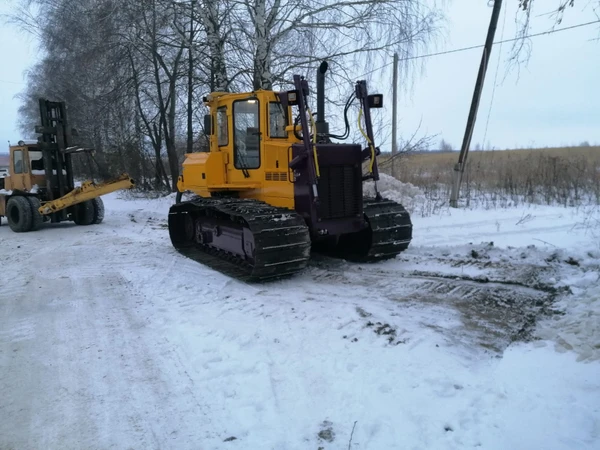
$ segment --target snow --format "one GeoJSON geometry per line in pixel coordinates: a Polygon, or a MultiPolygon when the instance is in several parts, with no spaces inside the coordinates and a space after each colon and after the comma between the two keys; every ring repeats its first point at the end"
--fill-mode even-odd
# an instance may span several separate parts
{"type": "MultiPolygon", "coordinates": [[[[12,195],[13,191],[11,190],[0,189],[0,195],[12,195]]],[[[38,192],[39,191],[39,187],[36,183],[35,186],[34,184],[29,192],[34,194],[38,192]]]]}
{"type": "MultiPolygon", "coordinates": [[[[33,175],[45,175],[45,171],[43,170],[32,170],[31,173],[33,175]]],[[[67,175],[66,174],[67,172],[63,168],[62,173],[63,174],[67,175]]],[[[58,171],[54,170],[51,172],[55,175],[58,173],[56,172],[58,171]]]]}
{"type": "MultiPolygon", "coordinates": [[[[264,284],[245,284],[181,256],[171,246],[165,220],[174,195],[149,200],[130,191],[105,195],[106,216],[103,224],[86,227],[64,224],[47,225],[35,233],[16,234],[3,224],[0,228],[0,436],[0,448],[320,449],[458,449],[475,447],[486,449],[600,449],[600,270],[599,211],[591,208],[526,207],[492,210],[446,209],[428,217],[414,216],[414,239],[409,249],[395,260],[376,264],[353,264],[317,256],[304,272],[289,279],[264,284]]],[[[403,193],[380,182],[379,188],[412,201],[420,192],[407,190],[403,193]]]]}
{"type": "MultiPolygon", "coordinates": [[[[379,182],[377,180],[377,188],[380,194],[385,198],[397,202],[401,204],[410,211],[414,210],[416,206],[426,203],[425,195],[419,188],[409,183],[404,183],[386,174],[381,173],[379,182]]],[[[370,197],[375,197],[375,184],[372,180],[364,184],[364,195],[370,197]]]]}

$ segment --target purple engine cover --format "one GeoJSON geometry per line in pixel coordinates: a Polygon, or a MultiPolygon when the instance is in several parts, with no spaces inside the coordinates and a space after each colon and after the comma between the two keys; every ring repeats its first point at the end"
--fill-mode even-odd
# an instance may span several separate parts
{"type": "MultiPolygon", "coordinates": [[[[320,237],[335,236],[356,232],[364,229],[367,225],[363,215],[362,188],[362,150],[360,145],[348,144],[317,144],[317,152],[320,175],[318,186],[318,199],[316,203],[309,179],[307,165],[310,159],[304,158],[294,169],[295,179],[294,184],[295,206],[296,211],[303,216],[309,226],[314,240],[320,237]]],[[[305,151],[303,144],[292,144],[292,159],[303,155],[305,151]]]]}

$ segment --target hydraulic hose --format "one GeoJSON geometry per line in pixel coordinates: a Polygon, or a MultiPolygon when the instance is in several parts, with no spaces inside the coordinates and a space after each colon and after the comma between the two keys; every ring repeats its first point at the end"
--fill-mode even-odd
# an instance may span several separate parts
{"type": "Polygon", "coordinates": [[[317,140],[317,135],[316,124],[313,116],[309,108],[307,106],[307,111],[311,121],[311,125],[313,132],[313,154],[315,162],[315,168],[317,177],[320,177],[320,169],[318,159],[316,146],[317,140]]]}
{"type": "Polygon", "coordinates": [[[375,149],[373,144],[371,140],[365,132],[361,124],[361,120],[363,112],[362,106],[359,110],[358,121],[358,126],[361,133],[365,139],[366,139],[368,144],[371,151],[371,160],[369,168],[369,172],[373,174],[373,170],[375,159],[375,149]]]}

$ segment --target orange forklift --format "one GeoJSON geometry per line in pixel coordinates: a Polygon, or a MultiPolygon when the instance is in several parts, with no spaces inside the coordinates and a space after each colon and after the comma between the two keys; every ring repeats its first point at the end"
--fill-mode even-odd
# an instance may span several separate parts
{"type": "Polygon", "coordinates": [[[0,223],[4,215],[10,227],[15,232],[25,232],[38,230],[43,222],[52,222],[72,221],[79,225],[88,225],[101,223],[104,217],[104,207],[101,196],[117,190],[133,188],[134,183],[129,176],[125,174],[110,182],[98,184],[91,181],[86,181],[76,188],[73,175],[72,154],[91,151],[90,149],[71,145],[73,130],[68,125],[65,103],[39,99],[41,126],[36,126],[36,132],[40,134],[37,143],[30,145],[22,141],[15,145],[9,147],[9,176],[0,179],[0,223]]]}

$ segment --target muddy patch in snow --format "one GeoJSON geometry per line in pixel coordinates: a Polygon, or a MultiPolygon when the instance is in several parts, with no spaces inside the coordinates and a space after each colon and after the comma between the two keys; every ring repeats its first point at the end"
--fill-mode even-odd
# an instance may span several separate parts
{"type": "Polygon", "coordinates": [[[318,433],[317,435],[320,440],[328,442],[333,442],[335,439],[335,433],[333,429],[332,423],[330,421],[324,420],[321,425],[321,429],[318,433]]]}
{"type": "MultiPolygon", "coordinates": [[[[535,329],[540,320],[551,318],[561,314],[554,306],[556,301],[569,293],[568,287],[555,287],[551,282],[559,269],[552,263],[540,266],[538,257],[530,258],[519,251],[496,250],[490,243],[477,246],[467,246],[451,255],[444,250],[414,255],[409,252],[393,261],[375,264],[354,264],[331,258],[317,256],[311,263],[310,274],[317,283],[353,286],[352,290],[364,288],[372,298],[387,299],[392,316],[410,317],[412,313],[425,318],[423,325],[440,333],[450,342],[470,347],[474,344],[484,351],[499,355],[513,342],[525,342],[537,339],[535,329]],[[421,314],[416,311],[446,311],[453,324],[440,326],[435,314],[421,314]]],[[[374,317],[362,308],[355,308],[365,328],[387,340],[388,346],[408,342],[411,337],[397,331],[397,326],[387,317],[374,317]]]]}
{"type": "Polygon", "coordinates": [[[387,342],[391,345],[403,344],[408,342],[408,338],[398,339],[397,328],[393,327],[389,324],[380,322],[381,321],[374,322],[368,321],[365,327],[371,328],[375,334],[384,337],[387,342]]]}
{"type": "Polygon", "coordinates": [[[405,292],[400,295],[389,295],[388,299],[407,304],[412,308],[425,308],[429,306],[440,306],[451,309],[459,314],[462,325],[449,328],[439,328],[440,332],[453,341],[461,341],[468,345],[473,343],[487,350],[500,354],[513,342],[534,340],[534,330],[539,319],[559,313],[552,308],[556,296],[547,292],[520,286],[508,286],[503,284],[456,279],[452,280],[443,277],[437,278],[432,276],[422,277],[408,275],[407,284],[410,288],[410,293],[405,292]]]}

